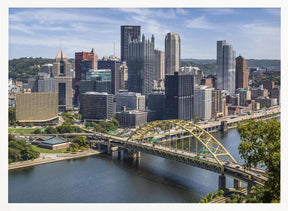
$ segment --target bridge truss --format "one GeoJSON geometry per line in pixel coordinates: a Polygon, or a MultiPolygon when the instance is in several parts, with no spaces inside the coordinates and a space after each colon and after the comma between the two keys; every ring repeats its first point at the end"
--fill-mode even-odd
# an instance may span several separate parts
{"type": "Polygon", "coordinates": [[[139,128],[128,138],[127,142],[148,143],[152,143],[156,146],[160,146],[167,147],[171,149],[179,150],[194,153],[198,156],[203,156],[207,157],[212,158],[217,162],[219,166],[223,167],[223,163],[224,164],[228,162],[237,163],[235,159],[231,155],[224,147],[221,143],[208,132],[193,123],[182,120],[159,120],[148,123],[139,128]]]}

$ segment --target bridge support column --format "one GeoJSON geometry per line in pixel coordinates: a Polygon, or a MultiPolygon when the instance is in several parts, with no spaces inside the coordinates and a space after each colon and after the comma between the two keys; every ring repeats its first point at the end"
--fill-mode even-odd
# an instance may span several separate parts
{"type": "Polygon", "coordinates": [[[133,155],[133,159],[140,159],[141,155],[141,152],[139,151],[134,152],[136,151],[134,151],[133,155]]]}
{"type": "Polygon", "coordinates": [[[239,180],[234,179],[234,187],[237,191],[238,190],[241,188],[241,181],[239,180]]]}
{"type": "Polygon", "coordinates": [[[119,149],[118,152],[118,158],[119,160],[123,160],[124,155],[122,154],[124,154],[124,150],[123,149],[119,149]]]}
{"type": "Polygon", "coordinates": [[[118,157],[118,152],[116,151],[112,151],[112,158],[114,158],[118,157]]]}
{"type": "Polygon", "coordinates": [[[111,145],[109,141],[107,148],[107,154],[110,155],[112,154],[111,145]]]}
{"type": "Polygon", "coordinates": [[[252,187],[253,186],[251,182],[248,182],[247,191],[247,196],[250,192],[252,187]]]}
{"type": "Polygon", "coordinates": [[[129,154],[128,149],[124,149],[123,152],[123,159],[125,159],[129,158],[129,154]]]}
{"type": "Polygon", "coordinates": [[[100,151],[101,149],[101,144],[97,144],[97,147],[100,151]]]}
{"type": "Polygon", "coordinates": [[[220,191],[221,190],[225,190],[226,188],[226,178],[224,174],[223,173],[219,176],[218,183],[218,190],[220,191]]]}

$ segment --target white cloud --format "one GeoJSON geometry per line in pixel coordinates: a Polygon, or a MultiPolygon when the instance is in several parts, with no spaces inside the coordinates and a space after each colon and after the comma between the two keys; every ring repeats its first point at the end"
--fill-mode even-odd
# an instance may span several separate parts
{"type": "Polygon", "coordinates": [[[12,30],[20,31],[21,32],[32,35],[33,34],[34,34],[31,29],[27,28],[27,25],[23,24],[10,24],[9,29],[12,30]]]}
{"type": "Polygon", "coordinates": [[[182,8],[176,8],[175,10],[177,14],[184,15],[188,14],[188,11],[186,9],[182,8]]]}
{"type": "Polygon", "coordinates": [[[237,12],[233,9],[229,8],[209,8],[205,9],[202,9],[200,10],[209,14],[216,15],[222,15],[233,14],[237,12]]]}
{"type": "Polygon", "coordinates": [[[190,28],[207,29],[214,29],[215,27],[212,23],[208,22],[208,21],[205,16],[203,16],[190,20],[187,21],[187,27],[190,28]]]}
{"type": "Polygon", "coordinates": [[[118,24],[122,23],[118,19],[108,18],[98,15],[91,15],[83,13],[77,13],[77,10],[74,12],[58,9],[36,9],[32,11],[30,10],[18,12],[13,13],[15,14],[10,14],[9,17],[10,22],[22,22],[20,23],[38,22],[39,24],[43,24],[52,25],[57,23],[74,22],[84,22],[108,24],[118,24]]]}
{"type": "MultiPolygon", "coordinates": [[[[129,13],[136,14],[136,15],[148,17],[153,18],[159,17],[162,18],[171,19],[176,18],[176,14],[175,9],[171,8],[172,9],[153,8],[120,8],[119,10],[128,14],[129,13]]],[[[179,12],[180,14],[180,11],[179,12]]]]}
{"type": "MultiPolygon", "coordinates": [[[[35,39],[34,37],[12,36],[10,38],[10,44],[13,45],[27,46],[32,48],[37,47],[41,51],[45,53],[45,49],[50,48],[48,49],[55,48],[55,57],[60,47],[60,42],[66,54],[69,58],[74,58],[75,52],[84,51],[88,51],[94,48],[96,53],[102,58],[105,55],[109,56],[113,54],[113,49],[114,45],[112,41],[107,41],[99,39],[95,40],[80,39],[73,37],[58,37],[50,36],[42,37],[42,39],[35,39]]],[[[116,56],[119,55],[119,47],[120,43],[115,41],[116,56]]],[[[42,56],[41,54],[37,56],[42,56]]]]}

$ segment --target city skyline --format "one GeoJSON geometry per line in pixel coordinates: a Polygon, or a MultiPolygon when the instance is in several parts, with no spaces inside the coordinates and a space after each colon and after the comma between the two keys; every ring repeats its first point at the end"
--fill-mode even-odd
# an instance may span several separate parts
{"type": "Polygon", "coordinates": [[[216,59],[216,46],[215,44],[217,40],[228,40],[236,52],[237,57],[240,53],[247,59],[280,59],[280,8],[185,8],[113,8],[109,9],[97,8],[83,8],[79,9],[57,8],[9,8],[9,59],[24,57],[33,57],[54,58],[61,47],[66,53],[68,58],[74,58],[74,52],[89,51],[94,48],[100,59],[104,56],[109,56],[114,54],[120,58],[120,29],[121,25],[141,25],[141,33],[150,38],[153,33],[155,39],[155,49],[165,51],[165,35],[169,32],[175,32],[179,34],[181,38],[181,59],[189,58],[204,59],[216,59]]]}

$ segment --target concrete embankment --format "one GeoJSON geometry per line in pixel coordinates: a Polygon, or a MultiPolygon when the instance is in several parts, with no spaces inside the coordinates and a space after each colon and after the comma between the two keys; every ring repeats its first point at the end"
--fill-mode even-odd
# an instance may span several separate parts
{"type": "Polygon", "coordinates": [[[40,153],[40,155],[37,159],[25,161],[17,162],[12,163],[8,165],[8,170],[23,168],[31,166],[40,165],[48,163],[60,161],[70,159],[85,157],[93,155],[100,154],[105,152],[105,150],[96,150],[90,149],[82,152],[68,153],[40,153]]]}

